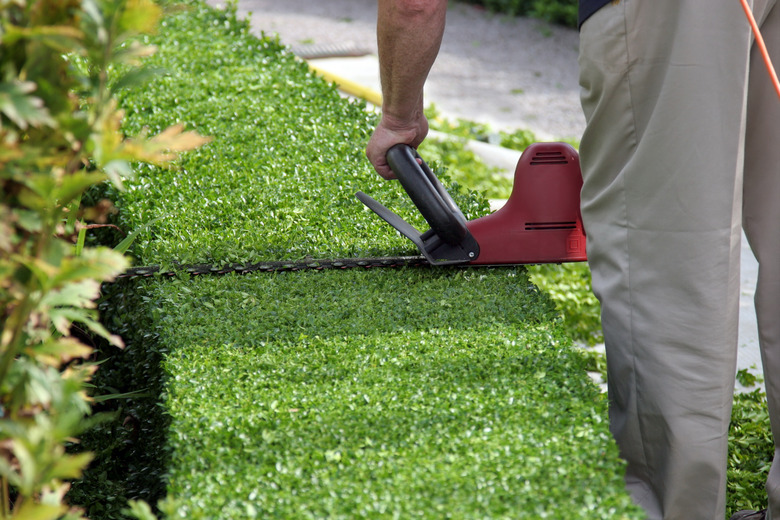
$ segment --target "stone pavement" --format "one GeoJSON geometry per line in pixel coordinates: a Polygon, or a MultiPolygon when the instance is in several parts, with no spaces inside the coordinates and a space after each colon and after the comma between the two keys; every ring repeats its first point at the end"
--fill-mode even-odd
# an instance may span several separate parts
{"type": "MultiPolygon", "coordinates": [[[[427,102],[435,104],[446,118],[459,118],[488,124],[497,129],[531,129],[541,141],[581,136],[584,120],[579,106],[577,76],[577,56],[578,34],[574,30],[553,26],[534,20],[493,15],[473,6],[454,3],[448,11],[447,28],[439,57],[431,72],[426,91],[427,102]]],[[[376,0],[239,0],[237,5],[239,17],[249,16],[252,28],[258,33],[276,34],[299,55],[307,54],[320,57],[309,61],[316,66],[372,90],[379,91],[378,66],[376,55],[376,0]]],[[[757,274],[757,262],[743,239],[742,288],[740,298],[739,356],[738,367],[757,375],[762,374],[755,315],[752,302],[757,274]]],[[[487,160],[511,170],[517,155],[478,145],[487,160]]],[[[207,0],[216,6],[224,4],[223,0],[207,0]]]]}

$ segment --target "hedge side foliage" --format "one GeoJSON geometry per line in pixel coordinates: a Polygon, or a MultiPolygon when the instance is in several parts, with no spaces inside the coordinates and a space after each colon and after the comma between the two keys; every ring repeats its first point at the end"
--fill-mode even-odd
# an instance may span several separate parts
{"type": "MultiPolygon", "coordinates": [[[[106,362],[97,375],[116,392],[145,391],[122,403],[121,423],[110,430],[113,451],[131,459],[122,465],[114,458],[94,477],[118,492],[150,500],[159,499],[162,481],[177,503],[175,518],[570,518],[641,519],[622,486],[622,466],[607,428],[605,401],[586,376],[584,362],[561,331],[552,301],[530,283],[524,268],[501,269],[380,269],[133,280],[113,285],[102,314],[129,345],[106,362]],[[128,485],[115,478],[120,466],[130,475],[128,485]]],[[[254,38],[232,12],[215,11],[193,1],[191,10],[167,18],[159,36],[146,41],[160,47],[152,65],[169,71],[144,87],[124,93],[128,129],[157,128],[178,121],[215,140],[178,161],[178,170],[141,167],[125,193],[113,192],[123,228],[140,231],[134,252],[138,263],[212,262],[414,253],[407,243],[353,199],[355,190],[363,189],[423,228],[420,218],[396,183],[381,182],[371,171],[362,153],[375,117],[358,104],[346,101],[273,40],[254,38]]],[[[487,212],[485,200],[471,193],[458,193],[456,198],[469,219],[487,212]]],[[[103,501],[93,501],[91,511],[116,518],[103,501]]]]}

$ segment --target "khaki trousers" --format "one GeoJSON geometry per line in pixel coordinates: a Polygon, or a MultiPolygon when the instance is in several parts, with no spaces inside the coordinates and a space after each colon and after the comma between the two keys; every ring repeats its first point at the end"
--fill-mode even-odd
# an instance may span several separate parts
{"type": "MultiPolygon", "coordinates": [[[[581,27],[580,76],[582,103],[587,123],[580,150],[583,174],[582,205],[594,291],[600,300],[607,353],[611,430],[627,463],[626,482],[630,493],[654,520],[724,520],[728,435],[735,378],[740,277],[739,259],[743,208],[745,230],[759,261],[759,280],[756,296],[759,330],[773,431],[780,434],[780,103],[759,57],[751,56],[752,36],[738,0],[625,0],[608,3],[581,27]]],[[[776,63],[780,63],[780,7],[773,9],[775,0],[755,0],[753,7],[776,63]]],[[[773,467],[768,484],[770,506],[780,518],[780,463],[773,467]]]]}

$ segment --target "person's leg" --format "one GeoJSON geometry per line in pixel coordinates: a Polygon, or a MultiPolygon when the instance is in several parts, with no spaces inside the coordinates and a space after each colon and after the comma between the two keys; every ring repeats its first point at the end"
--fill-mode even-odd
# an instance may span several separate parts
{"type": "Polygon", "coordinates": [[[724,518],[728,432],[735,374],[740,273],[739,266],[745,97],[750,37],[739,2],[713,3],[709,0],[625,0],[608,4],[584,24],[581,32],[580,75],[583,107],[588,125],[579,148],[583,173],[582,208],[594,289],[602,304],[602,321],[607,351],[611,430],[627,463],[626,484],[634,499],[647,510],[651,519],[715,520],[724,518]]]}
{"type": "MultiPolygon", "coordinates": [[[[748,110],[746,138],[744,193],[744,226],[746,234],[759,263],[759,273],[755,301],[770,418],[774,435],[780,435],[780,146],[776,146],[780,133],[780,100],[772,85],[756,45],[752,53],[748,95],[748,110]]],[[[765,10],[756,9],[756,16],[761,24],[766,46],[776,62],[780,61],[780,7],[774,6],[765,10]]],[[[767,486],[770,509],[776,517],[780,517],[780,464],[776,463],[771,468],[767,486]]],[[[780,452],[776,442],[775,461],[780,461],[780,452]]]]}

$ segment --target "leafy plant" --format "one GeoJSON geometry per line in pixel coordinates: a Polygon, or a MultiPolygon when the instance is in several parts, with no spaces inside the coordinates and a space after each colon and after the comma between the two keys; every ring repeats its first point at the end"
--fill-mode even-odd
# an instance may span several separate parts
{"type": "Polygon", "coordinates": [[[113,97],[117,86],[133,79],[132,67],[153,49],[129,39],[152,28],[161,13],[151,0],[75,0],[67,1],[40,0],[28,2],[2,2],[0,10],[0,225],[0,417],[0,518],[77,518],[81,513],[63,503],[69,480],[78,477],[92,457],[90,453],[66,454],[66,445],[89,424],[90,401],[85,387],[96,367],[86,361],[93,350],[80,340],[88,332],[121,347],[121,338],[108,332],[98,320],[95,305],[101,282],[111,279],[128,265],[123,255],[108,248],[75,248],[70,239],[78,235],[80,197],[89,186],[107,179],[119,186],[131,160],[144,160],[161,164],[170,158],[169,152],[187,149],[204,141],[176,127],[153,138],[126,139],[118,129],[122,116],[113,97]],[[119,75],[119,67],[131,69],[119,75]]]}
{"type": "Polygon", "coordinates": [[[755,385],[760,382],[763,382],[763,377],[752,374],[748,369],[742,369],[737,372],[736,378],[738,383],[739,383],[745,387],[751,387],[755,385]]]}

